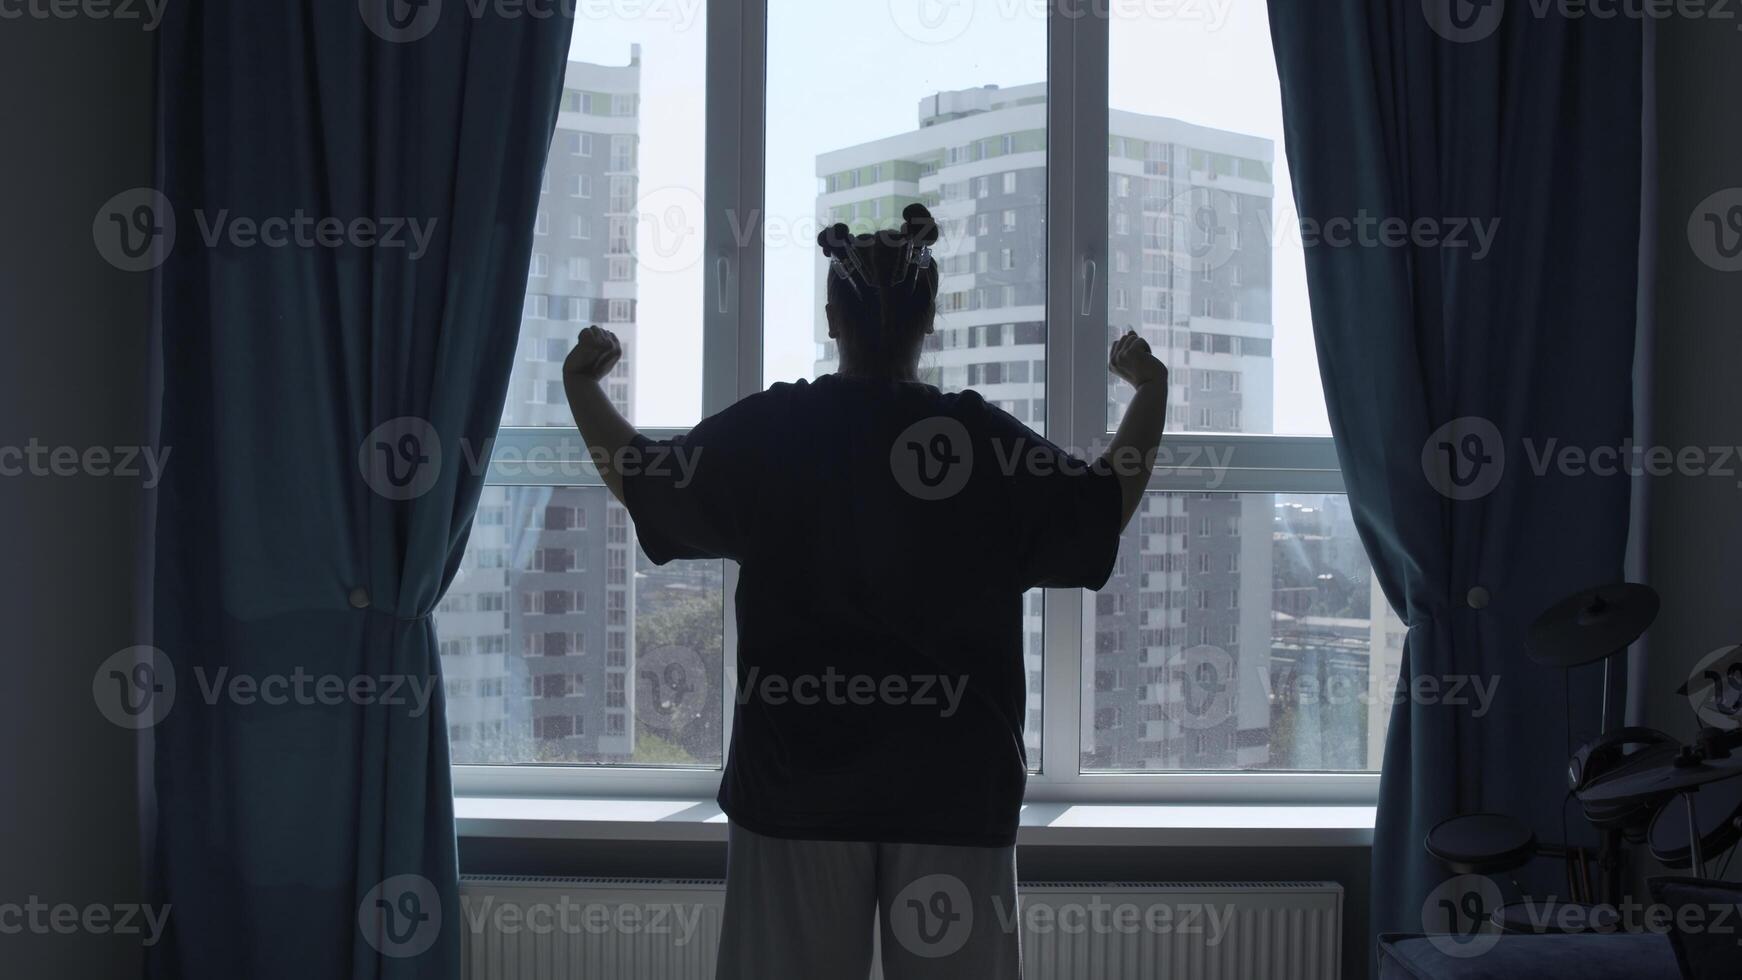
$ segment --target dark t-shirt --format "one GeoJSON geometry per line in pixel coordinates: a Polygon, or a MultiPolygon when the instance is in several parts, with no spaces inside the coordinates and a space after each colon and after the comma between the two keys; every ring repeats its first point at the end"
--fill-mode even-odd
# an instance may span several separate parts
{"type": "Polygon", "coordinates": [[[1118,549],[1121,509],[1117,477],[1092,470],[971,391],[947,395],[928,385],[826,375],[813,383],[778,384],[700,423],[686,435],[662,444],[640,439],[641,466],[624,465],[624,494],[643,549],[655,564],[678,558],[728,558],[739,562],[737,706],[719,802],[731,819],[756,834],[788,838],[1005,846],[1013,844],[1027,770],[1023,733],[1028,682],[1023,655],[1023,592],[1037,586],[1099,588],[1110,574],[1118,549]]]}

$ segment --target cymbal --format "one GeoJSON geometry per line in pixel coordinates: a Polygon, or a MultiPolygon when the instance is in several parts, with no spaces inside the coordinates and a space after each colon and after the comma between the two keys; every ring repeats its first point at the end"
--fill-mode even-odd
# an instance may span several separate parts
{"type": "Polygon", "coordinates": [[[1576,794],[1583,803],[1600,805],[1617,803],[1629,800],[1668,796],[1714,782],[1742,775],[1742,752],[1731,751],[1728,755],[1709,758],[1693,746],[1688,746],[1667,760],[1658,754],[1646,764],[1627,766],[1596,781],[1576,794]]]}
{"type": "Polygon", "coordinates": [[[1618,583],[1584,590],[1557,602],[1535,620],[1527,632],[1527,654],[1536,662],[1551,666],[1572,667],[1601,660],[1627,647],[1651,625],[1659,611],[1660,601],[1656,592],[1648,586],[1635,583],[1618,583]]]}

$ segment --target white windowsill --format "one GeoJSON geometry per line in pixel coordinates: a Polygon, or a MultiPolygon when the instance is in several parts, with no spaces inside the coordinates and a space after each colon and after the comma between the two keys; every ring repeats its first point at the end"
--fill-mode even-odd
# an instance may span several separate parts
{"type": "MultiPolygon", "coordinates": [[[[1288,805],[1266,804],[1223,805],[1030,803],[1022,808],[1019,845],[1067,845],[1183,847],[1368,847],[1373,841],[1374,805],[1288,805]]],[[[463,796],[455,799],[457,828],[461,837],[530,839],[718,842],[726,840],[727,819],[713,800],[544,798],[463,796]]]]}

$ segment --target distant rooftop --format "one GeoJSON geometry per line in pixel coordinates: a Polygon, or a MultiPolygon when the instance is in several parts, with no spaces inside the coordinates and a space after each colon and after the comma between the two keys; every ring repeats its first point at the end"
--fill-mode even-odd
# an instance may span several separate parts
{"type": "Polygon", "coordinates": [[[922,98],[918,106],[919,124],[922,128],[976,114],[1024,105],[1044,104],[1046,97],[1046,83],[1032,83],[1004,89],[992,84],[974,88],[941,92],[922,98]]]}

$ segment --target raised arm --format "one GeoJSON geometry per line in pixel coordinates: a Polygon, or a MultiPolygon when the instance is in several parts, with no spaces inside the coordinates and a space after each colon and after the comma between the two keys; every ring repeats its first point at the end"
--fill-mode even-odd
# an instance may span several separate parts
{"type": "Polygon", "coordinates": [[[575,346],[566,358],[563,367],[563,379],[566,396],[577,426],[607,487],[620,502],[625,501],[622,478],[613,465],[639,433],[613,406],[603,388],[602,381],[621,358],[622,349],[616,335],[594,324],[582,330],[575,346]]]}
{"type": "Polygon", "coordinates": [[[1148,343],[1133,331],[1129,331],[1112,344],[1109,361],[1111,372],[1134,386],[1135,391],[1112,442],[1099,462],[1117,474],[1121,488],[1122,517],[1121,530],[1128,524],[1138,509],[1150,479],[1157,449],[1164,430],[1168,393],[1168,369],[1153,354],[1148,343]]]}

